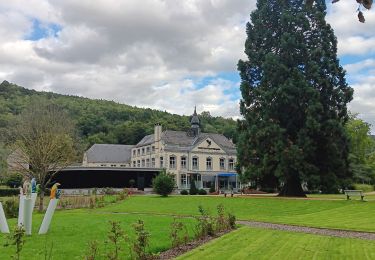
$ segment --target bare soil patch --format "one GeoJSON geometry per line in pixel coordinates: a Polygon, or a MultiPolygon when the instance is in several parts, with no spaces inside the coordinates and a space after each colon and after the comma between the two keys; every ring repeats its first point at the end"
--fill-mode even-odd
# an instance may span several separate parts
{"type": "Polygon", "coordinates": [[[234,230],[230,230],[230,231],[221,232],[214,236],[209,236],[204,238],[191,241],[184,245],[179,246],[160,253],[158,257],[158,259],[164,260],[173,259],[204,244],[212,240],[220,237],[225,234],[230,232],[234,230]]]}

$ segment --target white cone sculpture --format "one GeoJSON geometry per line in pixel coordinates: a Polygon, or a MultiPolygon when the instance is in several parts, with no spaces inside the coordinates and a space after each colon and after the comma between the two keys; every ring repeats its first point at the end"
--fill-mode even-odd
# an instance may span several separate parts
{"type": "Polygon", "coordinates": [[[32,211],[33,213],[32,201],[31,197],[26,197],[24,200],[24,213],[23,211],[24,219],[24,226],[26,235],[31,235],[32,229],[32,211]]]}
{"type": "Polygon", "coordinates": [[[19,204],[18,221],[18,225],[19,227],[23,225],[24,225],[24,201],[25,197],[22,192],[22,188],[21,187],[21,191],[19,199],[19,204]]]}
{"type": "Polygon", "coordinates": [[[23,209],[22,216],[23,214],[22,223],[23,224],[25,231],[26,235],[31,235],[32,225],[32,213],[33,209],[32,206],[32,202],[31,195],[32,191],[31,182],[30,184],[29,180],[26,180],[23,185],[23,192],[25,196],[24,195],[23,202],[23,209]]]}
{"type": "Polygon", "coordinates": [[[38,234],[46,234],[48,231],[52,218],[56,208],[59,201],[60,195],[60,190],[57,189],[57,187],[61,184],[57,183],[53,185],[53,186],[51,189],[51,193],[50,197],[51,199],[41,225],[38,234]]]}
{"type": "Polygon", "coordinates": [[[9,227],[6,220],[5,214],[3,208],[1,201],[0,204],[0,232],[3,233],[9,233],[9,227]]]}

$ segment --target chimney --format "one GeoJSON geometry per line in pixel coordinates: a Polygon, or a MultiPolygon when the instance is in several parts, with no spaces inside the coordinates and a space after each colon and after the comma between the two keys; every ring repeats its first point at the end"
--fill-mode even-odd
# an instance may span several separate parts
{"type": "Polygon", "coordinates": [[[160,123],[156,123],[154,129],[154,141],[156,142],[160,141],[161,137],[162,129],[162,127],[160,123]]]}

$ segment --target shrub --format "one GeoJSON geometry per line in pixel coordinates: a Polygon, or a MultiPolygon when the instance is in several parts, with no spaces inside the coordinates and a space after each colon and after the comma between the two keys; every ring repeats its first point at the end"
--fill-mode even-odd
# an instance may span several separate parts
{"type": "Polygon", "coordinates": [[[135,185],[136,181],[134,179],[130,179],[129,182],[130,189],[131,187],[132,189],[135,185]]]}
{"type": "Polygon", "coordinates": [[[18,188],[0,188],[0,197],[4,197],[15,196],[19,195],[20,192],[18,188]]]}
{"type": "Polygon", "coordinates": [[[195,182],[193,179],[190,185],[190,188],[189,193],[191,195],[196,195],[198,193],[198,189],[196,187],[195,182]]]}
{"type": "Polygon", "coordinates": [[[5,201],[3,205],[4,211],[7,218],[16,218],[18,215],[18,209],[19,203],[16,197],[12,197],[12,198],[5,201]]]}
{"type": "Polygon", "coordinates": [[[183,190],[179,193],[182,195],[188,195],[189,194],[187,190],[183,190]]]}
{"type": "Polygon", "coordinates": [[[209,193],[213,193],[217,191],[216,190],[214,184],[213,184],[210,186],[209,193]]]}
{"type": "Polygon", "coordinates": [[[189,238],[186,226],[175,218],[171,224],[171,230],[170,235],[172,246],[173,247],[177,247],[183,244],[185,244],[186,245],[189,239],[189,238]]]}
{"type": "Polygon", "coordinates": [[[119,194],[118,196],[118,200],[125,200],[125,199],[128,195],[128,190],[127,189],[123,189],[119,194]]]}
{"type": "Polygon", "coordinates": [[[201,216],[196,217],[197,223],[195,232],[196,238],[202,238],[207,236],[211,236],[215,235],[214,222],[213,218],[209,215],[207,211],[201,206],[198,207],[200,215],[201,216]]]}
{"type": "Polygon", "coordinates": [[[22,175],[15,173],[16,174],[12,174],[8,176],[5,180],[5,184],[9,187],[14,188],[18,187],[22,185],[22,175]]]}
{"type": "Polygon", "coordinates": [[[218,232],[227,230],[229,226],[229,224],[225,216],[225,212],[223,204],[219,204],[217,207],[217,211],[218,215],[216,219],[216,225],[215,227],[218,232]]]}
{"type": "Polygon", "coordinates": [[[174,180],[173,175],[166,173],[165,169],[161,171],[159,175],[154,178],[152,182],[153,184],[153,188],[156,193],[164,197],[167,197],[173,190],[175,185],[175,181],[174,180]]]}
{"type": "Polygon", "coordinates": [[[364,192],[370,192],[374,191],[374,187],[372,185],[366,184],[354,184],[354,188],[357,190],[362,190],[364,192]]]}
{"type": "Polygon", "coordinates": [[[102,194],[109,195],[115,195],[116,193],[114,189],[109,187],[104,188],[102,190],[102,194]]]}
{"type": "Polygon", "coordinates": [[[25,231],[23,227],[24,226],[17,227],[19,226],[16,226],[11,234],[9,234],[7,238],[7,242],[3,245],[7,247],[7,246],[14,245],[16,248],[15,256],[14,254],[11,258],[19,260],[20,258],[20,254],[22,250],[23,246],[25,242],[25,231]]]}
{"type": "Polygon", "coordinates": [[[144,227],[144,223],[142,220],[138,220],[138,222],[134,224],[133,225],[136,235],[135,242],[134,240],[132,248],[137,260],[138,259],[149,259],[150,257],[146,250],[148,250],[147,249],[149,245],[149,238],[150,234],[146,231],[144,227]]]}
{"type": "Polygon", "coordinates": [[[98,254],[99,248],[99,244],[97,240],[92,240],[94,241],[89,241],[88,246],[88,248],[84,257],[85,260],[95,260],[98,254]]]}
{"type": "Polygon", "coordinates": [[[236,227],[236,217],[230,213],[229,212],[227,217],[228,219],[229,226],[231,229],[235,229],[236,227]]]}
{"type": "Polygon", "coordinates": [[[107,255],[107,259],[115,260],[120,259],[119,255],[122,249],[120,245],[121,241],[125,239],[125,234],[121,227],[119,222],[115,221],[110,221],[111,228],[108,234],[108,239],[107,243],[111,244],[112,246],[112,250],[108,252],[107,251],[106,257],[107,255]]]}
{"type": "Polygon", "coordinates": [[[200,189],[198,192],[199,195],[207,195],[207,191],[203,189],[200,189]]]}
{"type": "Polygon", "coordinates": [[[96,197],[95,195],[95,205],[97,208],[101,208],[105,206],[105,203],[104,196],[100,196],[96,197]]]}

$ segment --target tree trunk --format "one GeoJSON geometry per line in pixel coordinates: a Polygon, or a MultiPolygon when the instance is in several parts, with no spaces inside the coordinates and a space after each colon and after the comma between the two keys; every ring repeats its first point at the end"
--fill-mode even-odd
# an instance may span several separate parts
{"type": "Polygon", "coordinates": [[[292,197],[306,197],[306,196],[302,188],[300,179],[297,173],[292,175],[288,176],[285,183],[280,192],[278,195],[279,196],[292,197]]]}
{"type": "Polygon", "coordinates": [[[44,207],[44,190],[40,190],[39,204],[38,211],[41,212],[43,211],[44,207]]]}

